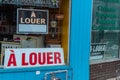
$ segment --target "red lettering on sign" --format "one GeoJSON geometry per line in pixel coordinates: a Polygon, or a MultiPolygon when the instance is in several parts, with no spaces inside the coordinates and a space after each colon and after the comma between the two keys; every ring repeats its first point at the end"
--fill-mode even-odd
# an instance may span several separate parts
{"type": "Polygon", "coordinates": [[[54,52],[54,62],[55,64],[60,63],[61,63],[61,54],[58,52],[54,52]]]}
{"type": "Polygon", "coordinates": [[[38,53],[38,62],[40,65],[44,65],[46,62],[46,55],[44,51],[41,55],[41,53],[38,53]]]}
{"type": "Polygon", "coordinates": [[[28,62],[25,61],[25,53],[22,53],[22,66],[24,66],[28,65],[28,62]]]}
{"type": "Polygon", "coordinates": [[[31,52],[33,53],[30,53],[29,60],[31,65],[33,65],[37,64],[37,54],[35,52],[31,52]]]}
{"type": "Polygon", "coordinates": [[[16,63],[15,54],[10,54],[9,60],[8,61],[8,65],[6,66],[12,66],[10,65],[16,66],[17,64],[16,63]]]}
{"type": "Polygon", "coordinates": [[[62,63],[61,56],[60,52],[42,52],[42,53],[41,52],[36,53],[36,52],[31,52],[29,55],[26,55],[26,53],[22,53],[22,66],[28,66],[28,65],[31,65],[31,66],[37,65],[38,63],[39,65],[47,65],[48,64],[49,65],[49,64],[61,64],[62,63]],[[28,59],[27,59],[28,58],[28,59]],[[27,61],[26,61],[27,60],[27,61]]]}
{"type": "Polygon", "coordinates": [[[47,52],[47,64],[53,64],[53,57],[52,54],[53,56],[52,52],[47,52]]]}

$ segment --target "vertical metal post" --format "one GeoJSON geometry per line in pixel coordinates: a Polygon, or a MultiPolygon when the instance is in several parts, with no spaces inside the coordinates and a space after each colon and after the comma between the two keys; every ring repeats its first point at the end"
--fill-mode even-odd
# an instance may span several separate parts
{"type": "Polygon", "coordinates": [[[70,38],[70,65],[73,69],[73,80],[89,80],[89,62],[90,46],[90,41],[91,27],[92,13],[91,15],[92,11],[92,0],[72,0],[71,3],[71,26],[70,33],[71,31],[70,38]]]}

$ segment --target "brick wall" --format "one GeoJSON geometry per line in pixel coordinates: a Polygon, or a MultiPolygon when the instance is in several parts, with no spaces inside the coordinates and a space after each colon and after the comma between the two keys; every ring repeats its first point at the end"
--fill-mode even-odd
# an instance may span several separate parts
{"type": "Polygon", "coordinates": [[[105,80],[110,78],[114,78],[115,77],[120,76],[120,60],[116,61],[110,62],[95,64],[91,64],[90,67],[90,80],[105,80]]]}

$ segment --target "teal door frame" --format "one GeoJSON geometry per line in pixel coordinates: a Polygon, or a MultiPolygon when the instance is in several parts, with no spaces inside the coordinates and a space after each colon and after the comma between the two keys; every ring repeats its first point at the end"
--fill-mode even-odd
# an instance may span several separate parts
{"type": "Polygon", "coordinates": [[[71,27],[70,32],[71,30],[70,39],[70,65],[73,69],[73,80],[89,80],[89,63],[90,47],[90,41],[91,29],[92,11],[92,0],[72,0],[71,3],[71,27]]]}

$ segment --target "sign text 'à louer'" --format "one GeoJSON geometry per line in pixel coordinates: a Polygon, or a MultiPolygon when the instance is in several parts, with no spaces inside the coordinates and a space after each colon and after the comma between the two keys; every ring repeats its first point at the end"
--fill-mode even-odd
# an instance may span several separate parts
{"type": "Polygon", "coordinates": [[[4,67],[7,68],[15,68],[26,67],[30,67],[43,66],[47,66],[64,65],[64,61],[63,50],[62,48],[55,48],[57,49],[53,48],[55,49],[51,48],[41,48],[37,49],[29,48],[30,49],[26,48],[28,49],[7,49],[5,52],[5,56],[4,67]]]}
{"type": "Polygon", "coordinates": [[[44,10],[32,9],[24,9],[18,8],[17,11],[17,33],[20,34],[47,34],[48,32],[48,10],[44,10]]]}

